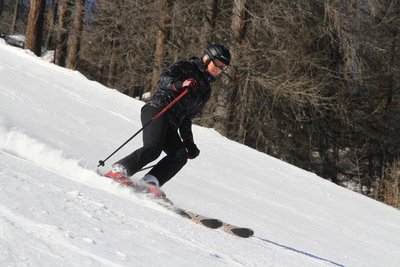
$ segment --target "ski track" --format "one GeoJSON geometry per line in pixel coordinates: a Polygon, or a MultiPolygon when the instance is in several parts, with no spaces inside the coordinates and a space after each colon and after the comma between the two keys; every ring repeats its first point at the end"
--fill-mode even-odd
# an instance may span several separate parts
{"type": "MultiPolygon", "coordinates": [[[[1,205],[0,210],[2,222],[6,224],[6,228],[15,228],[9,232],[23,232],[26,236],[27,239],[40,239],[39,243],[44,243],[45,248],[43,249],[31,247],[31,249],[36,249],[47,255],[62,261],[66,259],[65,255],[69,253],[63,249],[79,255],[90,258],[106,266],[122,266],[108,260],[85,250],[80,247],[75,246],[70,243],[64,241],[65,239],[65,235],[62,230],[54,226],[45,224],[40,224],[12,212],[5,207],[1,205]],[[59,249],[60,245],[63,250],[59,249]],[[53,251],[55,247],[57,251],[53,251]]],[[[35,241],[35,246],[38,244],[35,241]]],[[[67,263],[68,265],[72,263],[67,263]]]]}
{"type": "Polygon", "coordinates": [[[114,112],[101,106],[102,105],[94,104],[83,98],[79,95],[77,93],[73,93],[58,86],[60,91],[61,91],[73,98],[77,101],[89,107],[98,109],[99,110],[111,114],[116,117],[120,118],[125,121],[130,123],[134,123],[137,121],[134,121],[125,116],[118,112],[114,112]]]}
{"type": "MultiPolygon", "coordinates": [[[[81,256],[89,258],[105,266],[120,266],[81,248],[64,241],[64,236],[73,239],[77,238],[75,233],[68,231],[63,232],[62,228],[35,222],[17,215],[4,207],[0,207],[3,218],[11,228],[11,225],[28,234],[30,239],[34,238],[39,239],[44,243],[44,248],[34,248],[36,250],[46,254],[56,259],[66,259],[65,252],[60,254],[59,249],[54,250],[54,246],[59,245],[72,253],[77,253],[81,256]]],[[[108,210],[104,203],[92,199],[82,194],[79,190],[75,190],[67,192],[63,191],[62,187],[57,186],[57,182],[45,183],[36,181],[28,176],[14,174],[15,178],[26,184],[31,184],[26,188],[46,188],[47,191],[54,192],[58,194],[67,195],[64,208],[67,209],[72,206],[76,209],[78,207],[81,214],[94,220],[99,220],[103,213],[110,213],[117,223],[128,224],[123,212],[108,210]]],[[[209,255],[214,258],[219,262],[223,262],[230,266],[246,266],[246,264],[236,259],[230,255],[225,255],[208,247],[201,246],[194,240],[186,240],[179,234],[174,233],[165,229],[165,227],[157,223],[153,223],[143,220],[130,218],[130,223],[134,222],[135,224],[150,230],[166,237],[177,241],[209,255]]],[[[94,245],[98,241],[89,237],[82,237],[79,239],[85,243],[94,245]]],[[[9,155],[16,157],[24,156],[19,159],[24,160],[33,164],[29,159],[29,155],[24,155],[19,153],[16,153],[21,155],[9,155]]],[[[147,203],[150,207],[161,210],[165,213],[171,213],[151,203],[147,203]]],[[[125,254],[116,250],[114,254],[119,255],[123,258],[125,254]]],[[[6,173],[5,176],[11,176],[13,173],[6,173]]],[[[41,211],[48,214],[50,211],[41,211]]],[[[32,140],[33,144],[38,141],[32,140]]],[[[56,173],[63,170],[56,170],[56,173]]],[[[196,228],[202,226],[192,226],[196,228]]],[[[118,189],[127,189],[122,187],[118,189]]],[[[316,257],[310,257],[315,260],[316,257]]],[[[39,168],[41,166],[36,164],[39,168]]],[[[136,199],[140,202],[142,200],[136,199]]]]}
{"type": "MultiPolygon", "coordinates": [[[[35,182],[35,180],[28,177],[17,177],[14,178],[18,178],[24,182],[30,184],[29,188],[44,188],[52,192],[67,194],[71,198],[66,200],[67,203],[64,208],[67,208],[72,205],[74,206],[81,207],[80,212],[85,216],[98,220],[98,216],[95,214],[99,213],[99,209],[111,213],[111,215],[115,217],[117,222],[125,223],[125,217],[122,212],[108,211],[106,205],[82,195],[79,191],[63,192],[61,187],[56,186],[57,182],[43,184],[43,182],[39,183],[35,182]],[[72,197],[73,203],[70,204],[71,200],[72,197]]],[[[185,244],[201,250],[211,255],[218,255],[218,253],[209,250],[209,248],[201,248],[192,242],[183,239],[178,235],[172,232],[165,230],[161,225],[149,223],[145,220],[129,218],[136,223],[155,232],[158,232],[165,236],[176,240],[185,244]]],[[[136,200],[136,202],[143,204],[149,208],[149,207],[164,213],[168,213],[172,216],[178,217],[177,216],[161,207],[149,201],[139,199],[132,194],[130,200],[136,200]]],[[[30,161],[29,156],[18,153],[19,155],[10,154],[10,156],[21,157],[20,160],[25,160],[33,164],[36,164],[30,161]]],[[[122,191],[128,191],[128,189],[113,183],[115,187],[122,191]]],[[[91,243],[90,238],[83,238],[89,243],[91,243]]],[[[63,175],[62,173],[57,173],[61,170],[56,169],[56,174],[63,175]]],[[[223,258],[228,259],[228,257],[219,256],[218,258],[223,258]]],[[[94,174],[96,179],[102,178],[94,174]]],[[[32,143],[37,143],[34,139],[32,143]]],[[[90,186],[92,184],[83,183],[90,186]]],[[[69,233],[65,235],[71,236],[71,234],[69,233]]],[[[10,173],[5,176],[13,175],[10,173]]],[[[46,158],[48,156],[42,155],[46,158]]],[[[103,180],[109,182],[105,179],[101,179],[103,180]]],[[[48,170],[53,172],[54,170],[48,170]]]]}
{"type": "MultiPolygon", "coordinates": [[[[200,251],[203,255],[208,255],[224,265],[229,266],[247,266],[231,256],[224,254],[210,248],[207,243],[203,244],[192,238],[186,239],[180,234],[166,229],[164,224],[153,222],[143,219],[131,217],[127,217],[124,212],[110,209],[103,203],[84,194],[80,190],[66,191],[54,181],[50,183],[39,181],[23,174],[8,173],[1,169],[0,172],[3,176],[13,176],[21,183],[25,184],[26,188],[37,188],[37,190],[45,190],[50,193],[64,196],[64,210],[72,209],[83,216],[95,221],[101,221],[105,214],[110,214],[106,217],[112,218],[111,224],[131,225],[133,229],[145,229],[169,239],[174,240],[184,246],[193,248],[193,250],[200,251]]],[[[121,266],[86,250],[82,250],[82,247],[73,245],[65,241],[65,237],[71,240],[78,240],[82,243],[91,245],[95,245],[102,242],[95,238],[88,236],[82,236],[73,230],[64,230],[64,226],[57,226],[39,223],[12,212],[4,206],[0,206],[0,211],[2,222],[8,226],[14,228],[11,232],[21,231],[27,234],[28,238],[38,240],[44,247],[40,251],[49,255],[54,258],[65,261],[68,257],[65,252],[61,253],[59,247],[54,252],[54,247],[60,246],[73,253],[77,253],[82,256],[89,258],[105,266],[121,266]]],[[[47,215],[54,213],[49,208],[39,212],[47,215]]],[[[163,211],[171,216],[184,221],[170,211],[163,211]]],[[[115,254],[123,257],[127,257],[124,253],[116,249],[115,254]]],[[[102,232],[105,230],[96,228],[95,231],[102,232]]],[[[73,266],[73,263],[67,261],[67,265],[73,266]]],[[[41,207],[46,207],[46,203],[41,203],[41,207]]],[[[203,227],[193,224],[192,226],[198,228],[203,227]]],[[[156,208],[164,209],[157,205],[156,208]]],[[[155,203],[149,203],[151,207],[155,203]]],[[[37,214],[38,211],[31,211],[37,214]]]]}
{"type": "MultiPolygon", "coordinates": [[[[39,181],[22,174],[18,175],[14,174],[14,178],[19,180],[21,184],[29,184],[28,188],[36,188],[64,196],[64,210],[71,210],[95,222],[100,221],[107,215],[112,224],[130,225],[134,229],[143,228],[180,244],[203,255],[207,255],[215,260],[220,266],[247,266],[249,262],[244,262],[235,256],[210,248],[208,242],[200,242],[195,238],[182,237],[182,233],[169,230],[170,223],[162,224],[130,216],[128,217],[121,211],[109,209],[107,205],[82,193],[79,189],[66,191],[51,177],[49,182],[39,181]]],[[[117,195],[142,206],[141,209],[151,208],[157,212],[161,212],[177,218],[180,217],[154,203],[136,197],[125,188],[100,177],[92,171],[80,167],[77,160],[68,159],[63,157],[63,153],[24,134],[12,132],[7,133],[6,139],[3,132],[3,139],[9,140],[15,138],[14,142],[3,143],[3,155],[8,155],[36,166],[79,183],[117,195]],[[42,160],[50,157],[57,158],[56,163],[62,161],[62,164],[56,164],[52,167],[41,165],[42,160]],[[75,177],[71,179],[71,173],[64,173],[66,163],[68,167],[74,166],[78,171],[74,172],[75,177]],[[21,144],[18,148],[8,145],[12,143],[21,144]],[[37,150],[34,154],[32,151],[32,147],[37,150]],[[103,185],[99,185],[99,181],[104,181],[103,185]],[[96,178],[95,182],[89,181],[96,178]],[[111,188],[106,189],[111,184],[111,188]]],[[[95,237],[84,236],[75,230],[65,230],[63,226],[50,225],[26,218],[11,211],[4,206],[0,206],[3,222],[9,227],[17,228],[10,232],[20,231],[27,234],[30,240],[40,239],[41,248],[34,249],[43,254],[49,254],[54,260],[69,259],[71,254],[77,254],[87,260],[92,260],[103,266],[121,266],[114,262],[82,248],[82,246],[95,246],[102,242],[95,237]],[[79,239],[80,245],[71,244],[71,239],[74,243],[79,239]],[[66,250],[61,250],[58,246],[66,250]]],[[[122,260],[128,260],[127,254],[116,248],[113,254],[122,260]]],[[[312,266],[326,266],[326,262],[316,261],[317,257],[309,257],[312,266]]],[[[263,244],[262,248],[268,251],[279,250],[278,246],[272,248],[263,244]]],[[[51,214],[52,210],[43,210],[39,212],[47,215],[51,214]]],[[[259,245],[253,238],[246,241],[240,240],[242,242],[248,242],[259,245]]],[[[96,232],[104,232],[102,228],[92,228],[96,232]]],[[[205,229],[218,235],[219,230],[205,229]]],[[[271,261],[265,256],[263,265],[271,261]]],[[[12,176],[13,174],[3,172],[3,176],[12,176]]],[[[192,224],[196,229],[204,227],[192,224]]],[[[38,206],[46,207],[46,203],[42,203],[38,206]]],[[[68,261],[67,266],[75,264],[68,261]]],[[[294,251],[288,251],[295,256],[294,251]]],[[[186,219],[178,218],[183,221],[186,219]]],[[[226,234],[221,232],[222,236],[226,234]]]]}

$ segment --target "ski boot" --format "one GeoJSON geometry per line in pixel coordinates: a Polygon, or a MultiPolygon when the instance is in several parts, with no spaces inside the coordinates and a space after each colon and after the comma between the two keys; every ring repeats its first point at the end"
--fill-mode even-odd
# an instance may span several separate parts
{"type": "Polygon", "coordinates": [[[110,178],[117,182],[127,186],[129,187],[133,187],[133,183],[129,178],[128,174],[124,166],[120,164],[116,163],[112,165],[112,169],[104,175],[105,177],[110,178]]]}
{"type": "Polygon", "coordinates": [[[164,192],[160,189],[158,180],[155,176],[148,174],[146,174],[143,178],[136,182],[134,186],[136,191],[150,196],[150,197],[161,198],[165,198],[166,196],[164,192]]]}

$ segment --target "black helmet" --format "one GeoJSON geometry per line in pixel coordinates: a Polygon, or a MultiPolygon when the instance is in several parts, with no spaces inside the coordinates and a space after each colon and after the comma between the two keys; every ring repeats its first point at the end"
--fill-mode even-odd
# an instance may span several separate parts
{"type": "Polygon", "coordinates": [[[227,48],[222,45],[215,43],[210,45],[204,50],[204,54],[208,55],[212,61],[217,60],[215,59],[221,60],[224,64],[229,65],[230,65],[231,57],[231,55],[228,48],[227,48]]]}

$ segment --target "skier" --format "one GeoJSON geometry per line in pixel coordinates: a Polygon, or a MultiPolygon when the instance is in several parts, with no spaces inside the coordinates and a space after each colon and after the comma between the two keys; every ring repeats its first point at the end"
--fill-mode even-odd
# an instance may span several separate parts
{"type": "Polygon", "coordinates": [[[143,125],[147,123],[182,92],[188,88],[188,93],[181,99],[168,109],[166,113],[153,121],[143,129],[143,146],[132,153],[113,164],[111,170],[104,175],[123,184],[134,187],[139,191],[161,197],[165,196],[160,187],[176,175],[187,162],[187,160],[196,158],[200,152],[194,141],[192,130],[192,119],[201,112],[210,97],[211,91],[210,83],[214,81],[229,67],[231,58],[229,50],[221,44],[211,44],[205,49],[201,58],[194,57],[186,61],[180,61],[167,68],[161,75],[159,81],[159,89],[149,101],[141,108],[141,121],[143,125]],[[129,178],[150,162],[156,160],[161,154],[163,150],[166,154],[144,177],[137,181],[129,178]]]}

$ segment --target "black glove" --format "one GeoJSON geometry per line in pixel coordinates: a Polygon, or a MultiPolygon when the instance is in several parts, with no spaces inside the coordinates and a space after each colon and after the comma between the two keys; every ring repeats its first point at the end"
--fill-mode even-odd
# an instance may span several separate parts
{"type": "Polygon", "coordinates": [[[188,158],[189,159],[193,159],[197,157],[200,153],[200,150],[199,150],[194,142],[193,138],[190,138],[186,140],[185,139],[184,143],[186,147],[188,158]]]}
{"type": "Polygon", "coordinates": [[[198,88],[198,84],[197,80],[196,80],[192,78],[189,78],[183,81],[176,81],[174,85],[175,88],[179,90],[184,88],[188,88],[190,90],[194,91],[198,88]]]}

